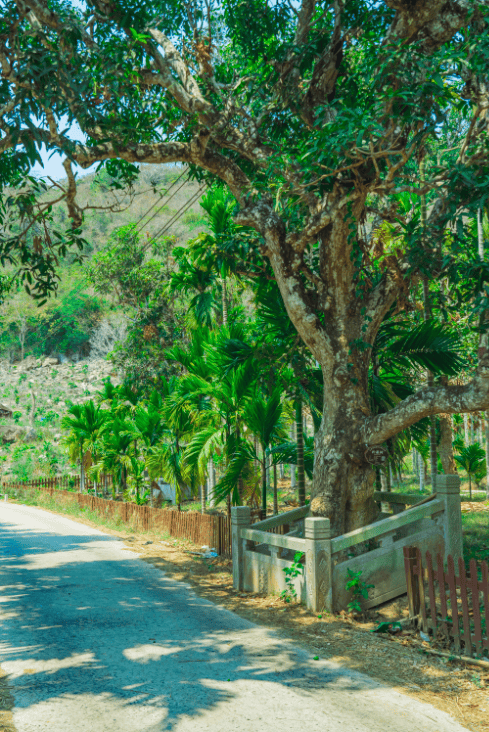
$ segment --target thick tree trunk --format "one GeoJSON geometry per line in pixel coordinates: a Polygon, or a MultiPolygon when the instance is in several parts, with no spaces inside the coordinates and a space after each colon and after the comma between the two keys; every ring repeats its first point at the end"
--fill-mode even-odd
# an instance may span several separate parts
{"type": "Polygon", "coordinates": [[[365,417],[369,412],[366,377],[364,374],[363,383],[352,383],[348,371],[336,367],[334,379],[325,379],[323,418],[321,425],[315,437],[315,453],[313,490],[311,504],[311,514],[330,518],[333,537],[369,524],[378,516],[379,510],[373,498],[375,470],[366,460],[365,455],[366,448],[364,431],[365,417]]]}
{"type": "MultiPolygon", "coordinates": [[[[398,295],[405,265],[388,269],[379,282],[359,299],[357,293],[358,281],[354,261],[357,255],[354,230],[363,212],[364,201],[358,198],[352,207],[344,205],[345,190],[339,187],[330,194],[337,207],[328,222],[304,233],[303,237],[321,241],[319,267],[321,275],[306,285],[301,278],[301,236],[289,234],[266,205],[257,211],[266,244],[266,250],[289,316],[303,340],[322,369],[324,387],[322,424],[315,436],[314,480],[311,496],[311,514],[330,518],[333,536],[370,524],[378,515],[378,508],[373,498],[375,471],[366,461],[365,453],[368,446],[378,446],[421,419],[441,413],[464,413],[489,408],[489,353],[481,356],[473,379],[464,386],[446,386],[429,383],[385,413],[371,415],[368,385],[368,374],[371,350],[382,322],[398,295]]],[[[432,435],[431,448],[433,491],[436,487],[436,442],[432,435]]],[[[252,219],[243,214],[239,223],[247,223],[252,219]]]]}

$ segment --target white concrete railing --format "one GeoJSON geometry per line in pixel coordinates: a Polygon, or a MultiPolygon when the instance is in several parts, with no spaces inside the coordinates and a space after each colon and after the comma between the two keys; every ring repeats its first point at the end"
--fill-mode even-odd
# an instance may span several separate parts
{"type": "Polygon", "coordinates": [[[418,545],[424,551],[442,552],[445,560],[449,553],[457,560],[462,555],[462,541],[460,499],[460,479],[455,475],[440,475],[437,479],[437,498],[425,504],[381,520],[338,537],[332,538],[329,518],[307,517],[309,505],[267,519],[251,526],[250,509],[246,507],[232,507],[233,583],[236,589],[270,593],[287,589],[283,569],[292,565],[292,561],[282,556],[284,551],[305,553],[305,572],[294,579],[293,584],[300,599],[313,612],[324,610],[332,612],[346,605],[348,596],[346,592],[347,570],[362,571],[362,580],[376,585],[366,606],[372,606],[403,593],[405,589],[404,568],[402,549],[407,545],[418,545]],[[304,518],[304,538],[295,537],[295,531],[285,535],[270,534],[265,530],[284,524],[298,523],[304,518]],[[362,554],[344,559],[345,551],[374,538],[380,546],[362,554]]]}

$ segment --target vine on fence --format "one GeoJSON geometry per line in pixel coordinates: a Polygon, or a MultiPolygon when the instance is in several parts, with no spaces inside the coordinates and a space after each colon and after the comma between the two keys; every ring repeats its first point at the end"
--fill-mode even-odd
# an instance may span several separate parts
{"type": "Polygon", "coordinates": [[[303,572],[303,566],[300,561],[303,555],[303,552],[296,552],[291,567],[284,567],[282,571],[284,572],[287,589],[283,590],[280,596],[287,604],[293,599],[297,599],[297,593],[293,584],[293,579],[303,572]]]}

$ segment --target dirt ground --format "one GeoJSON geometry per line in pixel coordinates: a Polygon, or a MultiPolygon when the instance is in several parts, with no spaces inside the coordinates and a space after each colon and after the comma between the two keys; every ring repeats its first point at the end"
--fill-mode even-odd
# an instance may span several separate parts
{"type": "MultiPolygon", "coordinates": [[[[418,635],[406,630],[399,635],[380,634],[369,632],[382,622],[398,620],[408,615],[406,596],[370,611],[370,616],[360,621],[348,615],[315,615],[299,604],[286,604],[279,598],[235,591],[232,585],[231,561],[219,558],[205,560],[196,554],[202,549],[189,542],[171,538],[163,540],[161,536],[150,532],[118,531],[106,528],[87,519],[75,518],[81,522],[123,539],[127,548],[138,553],[141,559],[166,572],[169,577],[189,583],[197,594],[255,623],[266,626],[299,643],[322,658],[328,658],[345,666],[365,673],[405,694],[415,697],[449,713],[465,727],[474,732],[489,731],[489,670],[426,654],[423,650],[430,645],[421,641],[418,635]]],[[[0,710],[8,710],[13,704],[6,685],[0,677],[0,710]]],[[[0,712],[0,732],[15,732],[9,724],[10,714],[3,720],[0,712]]]]}

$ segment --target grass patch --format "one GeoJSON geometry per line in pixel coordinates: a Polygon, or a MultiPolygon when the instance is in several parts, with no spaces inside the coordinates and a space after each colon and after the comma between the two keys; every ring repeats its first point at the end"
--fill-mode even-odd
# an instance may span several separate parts
{"type": "Polygon", "coordinates": [[[467,568],[471,559],[475,559],[476,562],[489,561],[489,512],[485,511],[474,511],[462,514],[462,524],[464,543],[464,557],[467,568]]]}
{"type": "Polygon", "coordinates": [[[22,504],[33,506],[37,506],[64,515],[83,518],[90,520],[99,525],[115,530],[125,530],[132,532],[135,530],[133,526],[124,522],[119,516],[113,519],[83,506],[79,506],[76,497],[73,498],[60,495],[56,496],[51,496],[45,492],[27,488],[7,489],[7,494],[10,500],[13,499],[22,504]]]}

